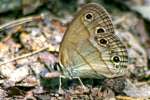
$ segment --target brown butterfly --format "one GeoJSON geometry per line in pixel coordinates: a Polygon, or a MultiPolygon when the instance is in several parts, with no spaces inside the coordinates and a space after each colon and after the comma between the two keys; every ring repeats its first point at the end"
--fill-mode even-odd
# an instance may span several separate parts
{"type": "Polygon", "coordinates": [[[66,32],[60,46],[60,51],[59,58],[61,65],[63,65],[62,69],[63,71],[64,76],[69,77],[92,78],[99,78],[103,76],[110,78],[121,76],[122,76],[126,73],[128,61],[128,56],[127,51],[125,47],[114,31],[113,25],[110,17],[107,11],[101,6],[97,4],[91,4],[87,4],[81,8],[81,9],[77,14],[71,23],[66,32]]]}

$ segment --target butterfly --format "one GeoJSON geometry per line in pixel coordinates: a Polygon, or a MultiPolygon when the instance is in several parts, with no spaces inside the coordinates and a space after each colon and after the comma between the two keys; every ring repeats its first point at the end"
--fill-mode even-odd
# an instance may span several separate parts
{"type": "Polygon", "coordinates": [[[65,77],[69,77],[92,78],[96,78],[105,77],[110,78],[117,77],[125,75],[127,71],[128,57],[127,50],[123,43],[120,39],[115,33],[111,18],[107,11],[100,5],[93,3],[89,3],[91,4],[87,4],[81,8],[81,9],[74,18],[70,24],[66,32],[60,45],[59,58],[60,63],[62,66],[63,74],[65,77]]]}

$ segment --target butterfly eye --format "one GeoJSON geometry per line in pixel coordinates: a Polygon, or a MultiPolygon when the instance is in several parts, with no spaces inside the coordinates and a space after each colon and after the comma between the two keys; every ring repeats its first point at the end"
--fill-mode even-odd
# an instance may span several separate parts
{"type": "Polygon", "coordinates": [[[85,15],[85,20],[90,21],[94,20],[93,19],[93,14],[91,13],[89,13],[85,15]]]}
{"type": "Polygon", "coordinates": [[[112,59],[115,63],[119,63],[120,61],[120,57],[119,56],[114,56],[112,59]]]}
{"type": "Polygon", "coordinates": [[[96,33],[104,33],[105,31],[105,29],[101,27],[97,27],[96,29],[96,33]]]}

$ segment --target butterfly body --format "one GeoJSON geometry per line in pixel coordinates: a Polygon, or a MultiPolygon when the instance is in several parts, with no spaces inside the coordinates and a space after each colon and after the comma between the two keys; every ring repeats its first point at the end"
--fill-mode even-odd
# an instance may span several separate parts
{"type": "Polygon", "coordinates": [[[126,73],[127,65],[128,60],[127,51],[125,47],[116,34],[115,34],[111,19],[109,15],[105,9],[99,5],[95,4],[87,4],[79,11],[74,19],[71,23],[68,29],[65,34],[61,44],[60,47],[60,51],[59,58],[60,62],[63,66],[63,72],[65,76],[70,77],[92,78],[99,78],[103,76],[110,78],[124,75],[126,73]]]}

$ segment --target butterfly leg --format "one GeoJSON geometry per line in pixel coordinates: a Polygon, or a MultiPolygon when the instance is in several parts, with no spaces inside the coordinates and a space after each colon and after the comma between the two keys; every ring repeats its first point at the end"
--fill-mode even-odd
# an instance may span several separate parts
{"type": "Polygon", "coordinates": [[[64,76],[60,75],[59,78],[59,88],[58,92],[61,93],[62,91],[62,78],[66,78],[64,76]]]}
{"type": "Polygon", "coordinates": [[[59,79],[59,92],[62,88],[61,89],[62,85],[61,78],[62,78],[60,74],[59,79]]]}
{"type": "Polygon", "coordinates": [[[81,77],[74,77],[76,78],[80,81],[79,82],[83,89],[86,89],[86,86],[85,86],[80,78],[81,77]]]}

